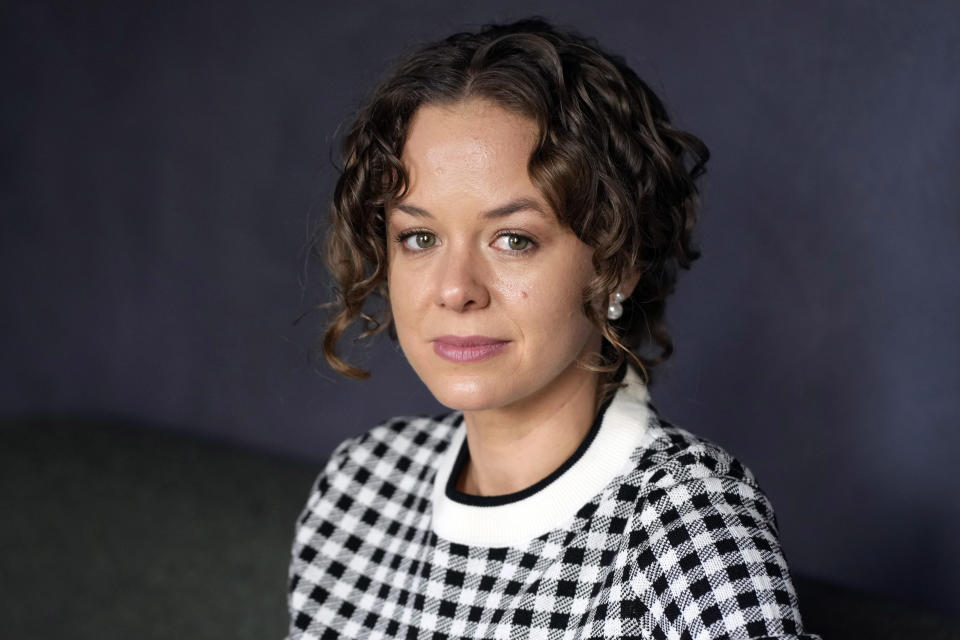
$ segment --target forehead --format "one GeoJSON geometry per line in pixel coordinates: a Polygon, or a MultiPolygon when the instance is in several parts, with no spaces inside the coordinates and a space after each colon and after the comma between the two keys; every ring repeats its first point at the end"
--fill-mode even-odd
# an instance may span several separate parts
{"type": "Polygon", "coordinates": [[[536,123],[530,119],[507,110],[489,101],[478,99],[471,99],[448,105],[425,105],[417,111],[411,121],[402,155],[402,160],[411,177],[411,191],[415,190],[417,183],[432,183],[452,180],[469,181],[529,182],[527,167],[538,133],[536,123]]]}
{"type": "Polygon", "coordinates": [[[410,122],[404,153],[416,153],[420,151],[420,143],[437,138],[461,138],[476,141],[486,140],[493,144],[501,143],[524,146],[531,150],[538,133],[538,127],[533,119],[509,110],[490,100],[482,98],[469,98],[458,102],[437,104],[425,104],[416,111],[410,122]]]}

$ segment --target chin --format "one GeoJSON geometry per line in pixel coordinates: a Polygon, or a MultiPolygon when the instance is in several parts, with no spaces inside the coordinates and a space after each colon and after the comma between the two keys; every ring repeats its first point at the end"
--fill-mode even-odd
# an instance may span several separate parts
{"type": "Polygon", "coordinates": [[[483,380],[484,376],[464,376],[448,375],[441,376],[439,380],[425,380],[426,385],[437,401],[450,409],[465,411],[479,411],[498,408],[510,403],[512,399],[501,384],[493,383],[489,380],[483,380]]]}

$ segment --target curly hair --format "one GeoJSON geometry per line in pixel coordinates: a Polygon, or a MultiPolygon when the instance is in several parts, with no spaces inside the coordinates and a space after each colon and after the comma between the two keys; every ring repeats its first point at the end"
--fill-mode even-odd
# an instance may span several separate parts
{"type": "Polygon", "coordinates": [[[605,52],[592,40],[558,29],[538,17],[504,25],[489,25],[474,33],[459,33],[410,53],[383,80],[357,114],[343,144],[343,168],[335,188],[328,228],[314,235],[313,253],[324,259],[337,282],[335,311],[323,336],[322,351],[333,369],[351,378],[367,378],[369,373],[344,361],[336,351],[340,339],[353,321],[362,321],[362,338],[392,327],[389,304],[372,315],[363,310],[368,299],[377,294],[386,301],[387,246],[384,204],[405,194],[409,178],[400,159],[408,129],[415,112],[425,104],[450,104],[472,98],[484,99],[535,121],[540,133],[527,165],[531,179],[564,224],[593,249],[594,279],[584,293],[584,312],[605,338],[601,362],[588,366],[609,375],[627,359],[637,364],[650,384],[650,370],[672,354],[673,344],[665,322],[666,301],[675,289],[678,266],[687,269],[700,254],[691,237],[700,204],[695,180],[703,173],[710,153],[700,138],[672,126],[662,101],[620,58],[605,52]],[[616,290],[623,275],[640,272],[638,285],[623,305],[624,313],[617,321],[609,321],[593,302],[616,290]]]}

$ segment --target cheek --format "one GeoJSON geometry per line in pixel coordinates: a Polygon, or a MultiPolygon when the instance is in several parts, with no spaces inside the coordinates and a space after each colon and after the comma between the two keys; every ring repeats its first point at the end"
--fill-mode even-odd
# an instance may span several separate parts
{"type": "Polygon", "coordinates": [[[553,271],[543,280],[542,289],[547,295],[540,299],[539,304],[544,321],[554,324],[552,331],[578,343],[596,330],[584,311],[584,291],[590,283],[593,274],[592,264],[571,260],[577,266],[573,269],[568,261],[566,268],[553,271]]]}
{"type": "MultiPolygon", "coordinates": [[[[567,280],[551,276],[539,280],[535,285],[518,291],[513,300],[520,324],[524,325],[527,332],[535,332],[540,340],[547,342],[566,336],[573,339],[579,339],[585,332],[590,330],[592,326],[583,311],[582,300],[582,289],[576,277],[567,280]]],[[[528,333],[528,338],[534,338],[528,333]]]]}

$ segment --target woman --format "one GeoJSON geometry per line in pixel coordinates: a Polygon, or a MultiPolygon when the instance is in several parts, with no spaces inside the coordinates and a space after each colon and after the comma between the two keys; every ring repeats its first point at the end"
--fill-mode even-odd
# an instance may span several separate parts
{"type": "Polygon", "coordinates": [[[751,473],[723,450],[661,419],[649,400],[650,371],[673,350],[664,322],[665,301],[674,288],[677,266],[687,268],[698,255],[690,240],[698,202],[694,180],[702,173],[708,150],[696,137],[672,127],[659,99],[621,60],[604,53],[595,44],[535,20],[459,34],[413,53],[386,78],[361,110],[345,142],[345,165],[336,189],[325,257],[339,284],[340,306],[324,338],[324,353],[334,368],[353,378],[367,375],[338,356],[336,343],[353,320],[363,320],[368,335],[389,327],[412,366],[438,400],[455,411],[439,418],[397,418],[338,446],[321,475],[297,527],[290,581],[291,638],[432,638],[479,637],[805,638],[791,581],[779,544],[774,513],[751,473]],[[365,303],[376,294],[388,303],[379,318],[364,313],[365,303]]]}

